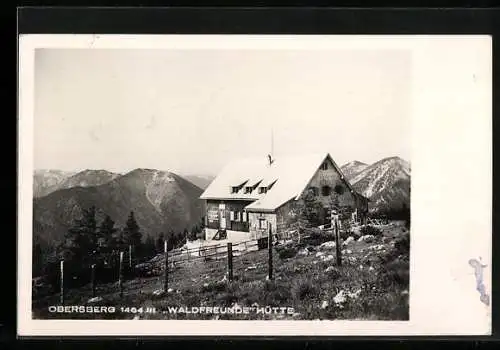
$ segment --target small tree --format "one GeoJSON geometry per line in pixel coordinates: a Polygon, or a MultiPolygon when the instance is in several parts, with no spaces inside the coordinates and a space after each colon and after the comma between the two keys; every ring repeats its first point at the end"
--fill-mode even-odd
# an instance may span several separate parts
{"type": "Polygon", "coordinates": [[[69,229],[65,236],[65,240],[62,246],[62,258],[75,263],[82,267],[90,262],[90,258],[97,252],[97,235],[96,212],[95,207],[93,206],[88,209],[84,209],[83,212],[82,218],[76,221],[74,225],[69,229]]]}
{"type": "Polygon", "coordinates": [[[149,257],[154,256],[156,251],[155,242],[154,238],[150,236],[147,236],[144,243],[143,248],[143,255],[149,257]]]}
{"type": "Polygon", "coordinates": [[[167,243],[167,247],[169,251],[173,249],[176,244],[176,238],[175,234],[172,229],[170,229],[166,237],[167,243]]]}
{"type": "Polygon", "coordinates": [[[141,250],[141,246],[142,234],[140,230],[139,226],[136,221],[133,210],[131,211],[128,218],[123,231],[124,238],[126,245],[132,245],[137,254],[140,254],[141,250]]]}
{"type": "Polygon", "coordinates": [[[201,231],[197,224],[191,230],[189,234],[188,235],[188,240],[190,241],[194,241],[198,238],[198,234],[202,232],[201,231]]]}
{"type": "Polygon", "coordinates": [[[115,233],[113,236],[112,250],[116,253],[123,251],[127,249],[127,239],[126,239],[124,230],[123,228],[121,229],[116,229],[115,233]]]}
{"type": "Polygon", "coordinates": [[[322,204],[318,201],[317,201],[316,197],[312,191],[307,191],[302,199],[303,203],[299,206],[298,211],[298,219],[299,229],[303,232],[308,229],[314,227],[321,225],[321,214],[323,210],[322,204]]]}
{"type": "Polygon", "coordinates": [[[163,253],[164,251],[164,233],[160,233],[159,237],[157,238],[155,243],[156,253],[163,253]]]}
{"type": "Polygon", "coordinates": [[[117,230],[114,225],[115,223],[108,214],[107,214],[99,227],[98,232],[98,239],[101,240],[102,244],[99,251],[109,253],[115,246],[115,237],[117,230]]]}
{"type": "Polygon", "coordinates": [[[73,276],[70,283],[82,284],[88,281],[90,265],[95,262],[97,255],[97,235],[96,212],[95,207],[93,206],[88,209],[83,210],[82,218],[75,221],[74,225],[67,231],[64,241],[61,245],[59,251],[59,257],[64,259],[67,262],[65,270],[68,276],[73,276]]]}

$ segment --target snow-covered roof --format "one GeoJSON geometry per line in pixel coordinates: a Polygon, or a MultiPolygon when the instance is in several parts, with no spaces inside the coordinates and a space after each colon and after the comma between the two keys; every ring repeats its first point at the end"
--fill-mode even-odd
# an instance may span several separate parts
{"type": "MultiPolygon", "coordinates": [[[[226,165],[200,197],[201,199],[248,200],[254,201],[245,208],[256,211],[273,210],[292,199],[298,199],[301,194],[324,160],[329,157],[339,172],[343,174],[328,153],[310,154],[277,157],[270,166],[268,157],[249,158],[236,160],[226,165]],[[260,193],[258,187],[250,193],[245,193],[245,187],[254,185],[261,180],[259,187],[274,184],[266,193],[260,193]],[[244,183],[246,184],[236,193],[232,193],[232,187],[239,186],[244,183]]],[[[350,184],[346,181],[348,187],[352,190],[350,184]]]]}

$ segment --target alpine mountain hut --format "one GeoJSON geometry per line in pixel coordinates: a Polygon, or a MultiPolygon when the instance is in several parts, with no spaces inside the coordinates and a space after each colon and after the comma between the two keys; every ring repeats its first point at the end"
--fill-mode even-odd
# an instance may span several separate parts
{"type": "Polygon", "coordinates": [[[368,199],[355,191],[329,153],[307,155],[285,156],[273,160],[271,156],[254,158],[238,159],[226,165],[199,198],[206,201],[205,230],[205,240],[226,239],[233,242],[261,239],[268,236],[269,224],[273,233],[279,236],[287,232],[290,220],[297,214],[294,209],[303,199],[308,190],[323,207],[319,220],[327,225],[330,221],[330,212],[333,202],[340,208],[348,208],[353,214],[353,220],[364,223],[368,212],[368,199]]]}

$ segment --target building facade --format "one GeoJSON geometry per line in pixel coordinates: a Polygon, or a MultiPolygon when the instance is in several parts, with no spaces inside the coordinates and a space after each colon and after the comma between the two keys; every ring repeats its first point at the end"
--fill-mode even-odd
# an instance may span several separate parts
{"type": "Polygon", "coordinates": [[[368,210],[368,200],[354,190],[330,155],[326,154],[286,157],[275,159],[268,157],[238,160],[227,165],[202,194],[200,198],[206,201],[205,230],[205,239],[210,240],[226,239],[234,242],[258,239],[268,236],[269,227],[274,234],[285,235],[293,226],[294,221],[298,220],[298,210],[303,205],[306,194],[312,196],[320,208],[319,224],[329,224],[331,211],[347,212],[352,215],[352,221],[364,224],[368,210]]]}

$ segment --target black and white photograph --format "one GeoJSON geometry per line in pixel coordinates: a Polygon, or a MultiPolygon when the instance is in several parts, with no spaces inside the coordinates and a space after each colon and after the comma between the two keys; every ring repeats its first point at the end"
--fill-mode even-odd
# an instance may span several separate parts
{"type": "MultiPolygon", "coordinates": [[[[374,45],[312,47],[276,46],[263,39],[263,46],[210,46],[204,38],[199,48],[177,45],[155,47],[60,45],[35,48],[32,57],[32,91],[31,150],[31,219],[24,227],[31,245],[31,290],[29,306],[32,321],[68,320],[191,321],[411,321],[414,272],[425,259],[425,246],[415,253],[414,236],[426,237],[425,225],[413,227],[415,194],[412,178],[415,150],[415,124],[417,79],[414,54],[408,46],[374,45]]],[[[463,271],[469,276],[489,265],[487,252],[464,261],[463,271]]],[[[478,307],[489,307],[489,295],[471,280],[469,288],[478,307]]],[[[430,191],[418,207],[432,205],[432,187],[419,184],[430,191]]],[[[449,176],[436,170],[437,182],[449,176]]],[[[424,281],[416,287],[421,298],[424,281]]]]}

